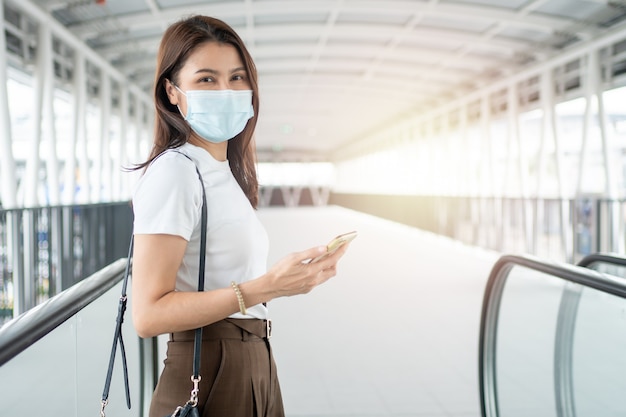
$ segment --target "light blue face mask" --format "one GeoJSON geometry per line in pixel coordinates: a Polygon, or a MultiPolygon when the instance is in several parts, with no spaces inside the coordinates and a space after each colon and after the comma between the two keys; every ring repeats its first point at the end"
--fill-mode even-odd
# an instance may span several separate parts
{"type": "Polygon", "coordinates": [[[253,117],[254,111],[252,104],[252,90],[191,90],[184,92],[174,85],[187,99],[187,115],[181,114],[195,132],[202,138],[213,143],[220,143],[231,139],[243,131],[249,119],[253,117]]]}

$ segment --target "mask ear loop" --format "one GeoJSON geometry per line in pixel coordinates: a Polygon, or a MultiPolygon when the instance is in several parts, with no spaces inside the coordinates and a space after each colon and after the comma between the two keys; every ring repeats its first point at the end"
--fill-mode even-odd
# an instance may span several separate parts
{"type": "Polygon", "coordinates": [[[184,120],[187,120],[186,116],[183,114],[178,104],[176,106],[184,120]]]}
{"type": "MultiPolygon", "coordinates": [[[[186,97],[187,97],[186,93],[181,90],[177,85],[170,80],[169,79],[165,79],[170,83],[182,94],[186,97]]],[[[187,118],[182,112],[178,104],[176,106],[184,120],[187,120],[187,118]]]]}

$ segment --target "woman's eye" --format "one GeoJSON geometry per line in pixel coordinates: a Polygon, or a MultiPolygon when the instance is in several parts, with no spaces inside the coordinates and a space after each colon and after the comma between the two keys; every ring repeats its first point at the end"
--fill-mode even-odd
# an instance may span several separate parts
{"type": "Polygon", "coordinates": [[[198,80],[201,82],[212,82],[215,80],[211,77],[205,77],[198,80]]]}
{"type": "Polygon", "coordinates": [[[240,74],[235,74],[237,75],[233,75],[232,80],[235,81],[241,81],[245,80],[245,76],[240,74]]]}

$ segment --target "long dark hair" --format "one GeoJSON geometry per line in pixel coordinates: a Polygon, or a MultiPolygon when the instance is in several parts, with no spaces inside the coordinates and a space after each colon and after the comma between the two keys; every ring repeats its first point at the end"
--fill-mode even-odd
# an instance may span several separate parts
{"type": "Polygon", "coordinates": [[[258,204],[258,181],[256,173],[256,160],[253,136],[259,112],[258,76],[255,65],[242,40],[230,26],[221,20],[206,16],[196,15],[172,24],[166,31],[162,38],[158,53],[154,86],[154,98],[156,114],[155,121],[154,143],[147,161],[138,165],[137,169],[145,168],[160,154],[165,150],[180,147],[187,142],[191,134],[191,129],[180,113],[177,107],[171,104],[167,96],[165,80],[170,80],[176,84],[178,80],[178,73],[198,45],[211,41],[234,46],[238,52],[246,70],[252,91],[254,114],[242,132],[229,141],[227,155],[233,175],[255,209],[258,204]]]}

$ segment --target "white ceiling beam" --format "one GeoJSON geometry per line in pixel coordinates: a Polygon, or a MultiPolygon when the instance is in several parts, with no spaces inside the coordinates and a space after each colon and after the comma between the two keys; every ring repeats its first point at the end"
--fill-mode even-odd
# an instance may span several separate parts
{"type": "Polygon", "coordinates": [[[325,24],[319,35],[318,40],[313,52],[310,57],[307,72],[310,73],[314,71],[335,25],[336,20],[339,14],[342,10],[343,0],[336,0],[336,1],[333,7],[330,11],[329,15],[325,24]]]}
{"type": "MultiPolygon", "coordinates": [[[[515,67],[502,61],[496,72],[489,67],[471,66],[465,61],[458,61],[465,67],[445,67],[423,64],[390,65],[379,68],[377,72],[372,74],[370,80],[379,80],[388,77],[399,77],[403,79],[418,79],[444,83],[449,87],[459,84],[469,77],[474,83],[478,83],[487,76],[491,78],[498,73],[504,76],[515,71],[515,67]]],[[[296,60],[289,63],[274,64],[261,62],[257,64],[260,77],[276,76],[283,79],[288,76],[304,76],[307,72],[307,60],[296,60]]],[[[144,88],[152,83],[154,69],[152,60],[143,60],[136,62],[130,62],[126,64],[117,64],[116,68],[125,73],[131,79],[141,84],[144,88]]],[[[312,72],[313,76],[331,72],[339,74],[344,74],[349,77],[353,77],[364,72],[362,65],[353,64],[348,60],[319,65],[317,70],[323,73],[312,72]]]]}
{"type": "Polygon", "coordinates": [[[161,10],[159,6],[155,0],[144,0],[146,4],[150,10],[151,14],[157,17],[160,17],[161,10]]]}
{"type": "MultiPolygon", "coordinates": [[[[349,77],[334,75],[325,75],[316,77],[312,76],[314,78],[324,80],[313,87],[309,87],[308,96],[312,100],[320,93],[331,93],[335,91],[341,91],[343,95],[347,93],[359,96],[367,97],[368,92],[378,92],[391,95],[398,94],[412,96],[416,102],[416,92],[420,92],[420,98],[425,98],[435,93],[439,93],[453,86],[453,84],[444,82],[436,83],[425,81],[421,79],[384,78],[374,83],[361,82],[353,84],[347,84],[349,77]]],[[[287,82],[281,81],[281,77],[269,77],[263,77],[263,84],[265,87],[260,91],[272,91],[272,95],[279,91],[284,91],[287,93],[292,93],[296,87],[300,85],[298,81],[287,82]]]]}
{"type": "MultiPolygon", "coordinates": [[[[355,79],[354,73],[345,73],[345,65],[340,65],[330,66],[320,66],[318,70],[327,72],[310,74],[310,83],[317,83],[315,88],[307,91],[307,100],[311,100],[315,94],[325,90],[322,86],[329,85],[336,89],[346,89],[351,88],[355,91],[364,94],[375,86],[382,88],[389,94],[393,94],[396,89],[409,93],[414,90],[436,94],[441,94],[445,92],[464,94],[480,85],[478,84],[483,77],[480,73],[473,73],[469,67],[464,74],[459,70],[447,70],[436,67],[424,66],[420,68],[409,66],[402,68],[386,68],[383,73],[377,74],[373,80],[355,79]]],[[[284,68],[277,68],[277,72],[266,70],[261,67],[259,75],[264,90],[287,88],[292,89],[299,89],[304,88],[303,79],[306,75],[306,67],[307,61],[303,61],[285,74],[284,68]]],[[[137,73],[131,78],[146,90],[151,89],[153,69],[146,66],[145,73],[137,73]]],[[[426,97],[413,97],[414,102],[426,97]]]]}
{"type": "Polygon", "coordinates": [[[254,43],[255,37],[254,11],[252,0],[245,0],[244,6],[245,14],[245,34],[242,34],[243,39],[248,39],[248,44],[247,46],[251,53],[254,50],[256,46],[254,43]]]}
{"type": "MultiPolygon", "coordinates": [[[[409,66],[413,69],[423,66],[430,66],[456,59],[455,53],[423,48],[398,48],[387,53],[386,58],[394,63],[376,67],[377,69],[386,66],[409,66]]],[[[302,63],[309,59],[310,53],[303,53],[301,47],[291,45],[283,47],[260,47],[256,49],[255,61],[259,69],[271,71],[283,68],[283,64],[296,63],[291,66],[302,67],[302,63]]],[[[375,48],[364,46],[353,47],[347,46],[328,46],[324,52],[323,62],[330,60],[339,65],[343,65],[347,71],[370,67],[370,62],[382,47],[375,48]]],[[[134,54],[128,54],[128,59],[120,58],[114,66],[123,72],[127,73],[155,67],[156,48],[154,54],[142,54],[138,57],[137,50],[147,50],[143,48],[133,48],[134,54]]],[[[510,65],[509,60],[511,56],[477,56],[465,55],[462,61],[463,65],[475,69],[479,72],[495,66],[501,67],[510,65]]],[[[104,56],[112,57],[112,52],[104,56]]],[[[371,74],[377,72],[372,69],[371,74]]]]}
{"type": "Polygon", "coordinates": [[[580,44],[543,62],[534,65],[528,68],[522,70],[504,79],[495,80],[491,83],[478,90],[472,91],[458,98],[433,109],[422,114],[416,119],[411,120],[411,123],[418,123],[423,120],[427,120],[450,111],[454,110],[481,99],[485,95],[496,93],[503,89],[508,89],[520,82],[522,82],[536,76],[540,76],[544,71],[548,71],[582,57],[588,54],[611,45],[616,42],[623,41],[626,37],[626,22],[607,31],[601,36],[596,39],[580,44]]]}
{"type": "MultiPolygon", "coordinates": [[[[314,95],[323,91],[351,91],[355,94],[363,94],[370,91],[380,90],[392,95],[401,92],[411,95],[416,91],[432,94],[455,88],[458,82],[458,75],[433,70],[415,71],[412,78],[408,79],[397,75],[393,77],[383,77],[375,83],[369,82],[361,82],[350,84],[354,75],[337,73],[311,74],[311,82],[317,83],[315,87],[308,86],[311,100],[314,95]]],[[[267,91],[286,90],[291,93],[302,86],[302,80],[305,72],[288,74],[264,73],[259,74],[261,91],[267,91]]],[[[147,90],[151,87],[153,80],[152,75],[154,70],[146,71],[146,77],[134,77],[133,81],[147,90]]],[[[427,96],[414,97],[414,100],[428,97],[427,96]]]]}
{"type": "Polygon", "coordinates": [[[518,12],[521,15],[526,15],[532,12],[539,7],[546,3],[549,0],[531,0],[526,4],[519,9],[518,12]]]}
{"type": "MultiPolygon", "coordinates": [[[[463,18],[476,21],[499,22],[509,27],[525,28],[546,33],[563,32],[570,32],[582,38],[588,38],[597,32],[576,20],[551,16],[528,14],[521,17],[518,11],[480,5],[443,4],[427,5],[406,0],[389,0],[382,3],[378,1],[369,1],[351,2],[342,9],[346,13],[380,15],[422,13],[426,16],[455,19],[463,18]]],[[[270,1],[251,4],[254,15],[267,15],[320,14],[327,13],[335,8],[335,1],[317,1],[291,2],[287,8],[282,1],[270,1]]],[[[161,10],[159,25],[163,22],[169,24],[177,20],[182,16],[193,14],[206,14],[224,19],[245,17],[246,12],[239,4],[223,3],[214,3],[208,6],[179,7],[161,10]]],[[[102,23],[113,23],[136,29],[155,26],[152,11],[98,19],[102,23]]],[[[94,37],[93,22],[86,22],[82,24],[69,26],[71,30],[82,38],[94,37]]]]}
{"type": "MultiPolygon", "coordinates": [[[[53,35],[73,49],[81,51],[88,60],[118,82],[127,82],[125,76],[102,57],[80,40],[65,27],[62,25],[47,12],[38,5],[29,0],[4,0],[9,3],[38,22],[47,22],[53,35]]],[[[131,85],[130,90],[145,102],[150,104],[151,100],[140,88],[131,85]]]]}
{"type": "MultiPolygon", "coordinates": [[[[423,13],[418,13],[413,15],[407,24],[399,28],[393,36],[390,42],[376,54],[375,58],[371,65],[369,65],[363,75],[363,79],[367,80],[373,77],[374,74],[383,63],[390,59],[397,49],[398,45],[408,36],[423,19],[423,13]]],[[[436,57],[434,61],[437,61],[436,57]]]]}
{"type": "MultiPolygon", "coordinates": [[[[498,38],[487,39],[481,34],[449,31],[418,27],[404,37],[405,45],[410,46],[412,41],[422,41],[427,38],[433,40],[428,42],[432,49],[439,49],[439,45],[447,45],[442,49],[450,49],[449,45],[456,47],[466,44],[494,49],[501,53],[514,54],[521,51],[529,51],[530,44],[527,42],[498,38]]],[[[322,29],[323,24],[314,28],[297,25],[288,25],[273,28],[272,27],[255,28],[255,38],[257,42],[261,41],[261,46],[257,45],[254,49],[256,57],[261,51],[278,50],[285,48],[302,48],[303,44],[292,42],[299,39],[310,39],[322,29]],[[270,41],[272,40],[281,40],[281,42],[268,44],[262,41],[270,41]],[[285,33],[289,33],[289,37],[285,39],[285,33]]],[[[353,39],[359,43],[345,46],[351,49],[359,50],[373,47],[363,43],[364,40],[369,40],[379,43],[379,47],[385,47],[385,42],[389,37],[389,28],[381,26],[377,28],[376,26],[362,24],[356,25],[333,27],[333,39],[353,39]]],[[[136,53],[137,49],[144,50],[151,49],[156,53],[161,36],[156,36],[152,38],[144,38],[121,43],[117,40],[110,45],[93,48],[100,54],[105,57],[122,53],[136,53]]],[[[332,48],[337,46],[331,42],[326,48],[332,48]]]]}

